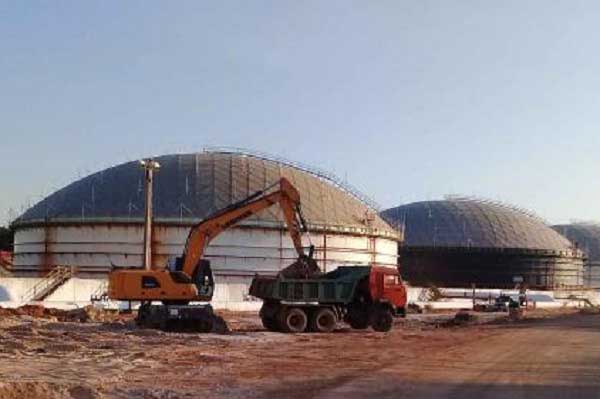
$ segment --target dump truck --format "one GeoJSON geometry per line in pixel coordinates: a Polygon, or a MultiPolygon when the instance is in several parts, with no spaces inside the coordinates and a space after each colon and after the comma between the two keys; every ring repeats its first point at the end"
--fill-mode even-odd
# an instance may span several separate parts
{"type": "Polygon", "coordinates": [[[375,331],[386,332],[392,328],[394,316],[405,317],[407,299],[406,290],[397,269],[372,265],[370,266],[342,266],[328,273],[312,275],[304,278],[299,278],[283,271],[276,276],[254,276],[250,287],[249,294],[264,301],[259,314],[263,325],[267,330],[290,333],[315,332],[327,333],[334,330],[338,322],[344,321],[355,329],[367,329],[370,325],[375,331]]]}

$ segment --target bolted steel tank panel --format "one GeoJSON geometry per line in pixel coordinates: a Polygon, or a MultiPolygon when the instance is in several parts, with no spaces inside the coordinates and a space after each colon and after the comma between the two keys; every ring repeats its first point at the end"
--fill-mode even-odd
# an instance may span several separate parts
{"type": "MultiPolygon", "coordinates": [[[[35,227],[23,227],[17,230],[15,237],[15,254],[13,270],[18,275],[38,275],[49,270],[52,265],[63,265],[76,266],[79,274],[105,276],[112,267],[141,267],[143,254],[142,242],[143,225],[139,225],[51,226],[42,229],[35,227]],[[50,242],[44,239],[44,232],[59,238],[50,242]],[[80,229],[84,234],[78,235],[80,229]]],[[[250,282],[255,273],[274,274],[294,261],[297,255],[291,241],[284,229],[236,227],[225,232],[215,239],[206,250],[205,257],[210,260],[214,271],[216,287],[215,297],[219,302],[237,304],[232,308],[240,308],[239,304],[251,300],[247,295],[250,282]]],[[[396,267],[397,242],[384,237],[342,235],[334,233],[316,232],[311,235],[311,241],[316,247],[315,258],[322,270],[329,271],[339,266],[378,263],[385,266],[396,267]]],[[[158,225],[154,227],[153,242],[153,265],[158,268],[164,267],[169,259],[181,254],[190,226],[158,225]]],[[[309,243],[305,236],[304,243],[307,247],[309,243]]]]}
{"type": "MultiPolygon", "coordinates": [[[[282,162],[237,153],[203,152],[199,153],[167,155],[155,158],[161,165],[160,171],[156,173],[154,188],[154,216],[157,221],[190,224],[206,217],[212,213],[273,185],[282,177],[288,178],[301,193],[303,212],[311,228],[353,233],[367,234],[398,239],[398,233],[378,216],[375,210],[335,182],[282,162]]],[[[15,221],[15,226],[51,221],[60,222],[138,222],[143,220],[144,205],[143,186],[143,172],[137,162],[129,162],[98,172],[71,184],[49,196],[29,209],[15,221]]],[[[283,219],[280,209],[273,207],[245,221],[242,225],[258,225],[264,227],[277,227],[282,225],[283,219]]]]}
{"type": "Polygon", "coordinates": [[[498,203],[467,199],[446,200],[417,202],[386,210],[381,213],[382,217],[392,225],[400,228],[404,227],[404,245],[415,247],[462,247],[485,248],[541,249],[557,251],[572,251],[571,244],[567,239],[554,231],[539,218],[509,206],[498,203]]]}
{"type": "Polygon", "coordinates": [[[589,261],[596,262],[600,262],[600,224],[592,223],[572,223],[574,224],[554,225],[552,228],[570,240],[575,245],[585,253],[589,261]]]}
{"type": "Polygon", "coordinates": [[[583,282],[583,258],[581,252],[574,248],[569,241],[545,224],[540,218],[513,207],[488,201],[460,198],[446,200],[417,202],[389,209],[381,213],[382,217],[403,232],[404,240],[399,252],[405,278],[414,284],[423,285],[431,284],[450,287],[467,287],[473,284],[488,287],[509,288],[521,279],[531,287],[548,288],[563,286],[580,286],[583,282]]]}
{"type": "MultiPolygon", "coordinates": [[[[37,271],[44,268],[44,261],[49,265],[75,265],[82,271],[106,273],[113,267],[140,267],[143,254],[142,240],[143,225],[122,225],[66,226],[56,225],[43,227],[23,227],[17,230],[15,237],[15,254],[13,271],[37,271]],[[49,234],[55,239],[47,240],[43,234],[49,234]]],[[[291,263],[297,256],[291,240],[284,229],[234,227],[214,239],[206,250],[206,257],[213,260],[215,271],[221,273],[232,271],[251,275],[257,272],[274,273],[291,263]]],[[[315,257],[323,270],[330,270],[338,265],[378,263],[390,266],[396,266],[397,242],[379,237],[341,235],[333,233],[316,232],[311,235],[311,242],[316,248],[315,257]]],[[[153,232],[153,267],[163,268],[170,258],[181,255],[190,226],[156,225],[153,232]]],[[[306,235],[302,241],[307,248],[310,244],[306,235]]]]}
{"type": "Polygon", "coordinates": [[[600,289],[600,224],[592,222],[577,223],[551,226],[552,228],[567,238],[579,249],[586,255],[584,277],[586,285],[596,289],[600,289]]]}

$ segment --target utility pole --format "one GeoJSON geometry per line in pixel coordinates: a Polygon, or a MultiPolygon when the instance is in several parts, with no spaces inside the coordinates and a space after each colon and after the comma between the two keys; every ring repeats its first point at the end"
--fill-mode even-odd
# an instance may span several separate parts
{"type": "Polygon", "coordinates": [[[151,158],[139,161],[144,170],[145,174],[145,208],[144,231],[144,267],[147,271],[151,269],[152,261],[152,250],[151,246],[152,234],[152,225],[153,211],[152,207],[153,201],[153,179],[154,171],[160,169],[160,164],[151,158]]]}

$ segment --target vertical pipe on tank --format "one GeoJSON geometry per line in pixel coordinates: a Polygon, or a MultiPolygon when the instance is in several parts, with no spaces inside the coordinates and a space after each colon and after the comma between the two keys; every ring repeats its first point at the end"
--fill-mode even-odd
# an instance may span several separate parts
{"type": "Polygon", "coordinates": [[[322,270],[323,272],[327,272],[327,244],[327,234],[326,230],[323,234],[323,265],[322,270]]]}
{"type": "Polygon", "coordinates": [[[154,170],[157,170],[161,167],[159,163],[150,158],[140,161],[141,164],[145,172],[145,209],[144,232],[144,267],[147,271],[151,269],[152,261],[152,250],[151,246],[152,238],[152,221],[153,211],[152,206],[153,202],[152,198],[153,192],[153,178],[154,170]]]}

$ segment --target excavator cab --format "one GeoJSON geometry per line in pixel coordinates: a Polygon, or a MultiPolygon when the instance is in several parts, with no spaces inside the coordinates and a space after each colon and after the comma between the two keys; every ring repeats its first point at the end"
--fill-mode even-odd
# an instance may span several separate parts
{"type": "Polygon", "coordinates": [[[210,261],[205,259],[200,259],[198,266],[195,270],[192,280],[198,291],[198,296],[203,297],[207,297],[212,298],[214,290],[214,282],[212,270],[210,265],[210,261]]]}
{"type": "Polygon", "coordinates": [[[194,269],[194,272],[190,279],[183,271],[184,257],[180,256],[175,258],[175,263],[169,266],[171,277],[172,275],[173,280],[188,284],[191,283],[195,285],[199,296],[197,297],[211,299],[214,292],[214,280],[210,261],[206,259],[199,259],[197,265],[194,269]]]}

